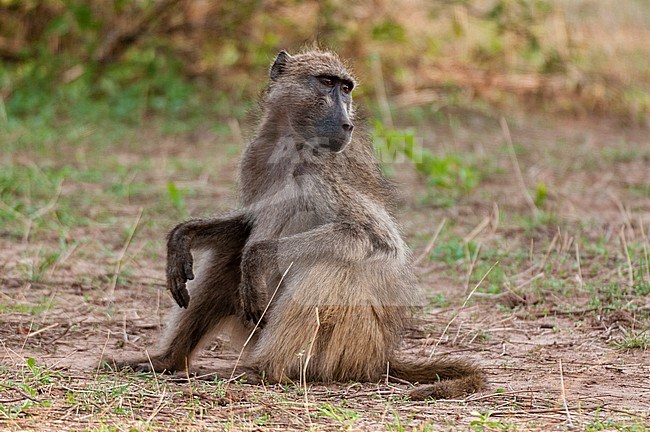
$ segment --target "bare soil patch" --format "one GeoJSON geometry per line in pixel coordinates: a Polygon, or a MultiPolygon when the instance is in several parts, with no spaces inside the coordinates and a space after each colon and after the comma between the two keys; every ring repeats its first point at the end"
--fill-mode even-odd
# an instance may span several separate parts
{"type": "MultiPolygon", "coordinates": [[[[118,202],[91,202],[96,212],[114,212],[109,222],[92,222],[61,232],[40,229],[25,237],[0,229],[0,426],[7,430],[168,430],[172,429],[319,430],[647,430],[650,420],[650,277],[647,258],[650,228],[650,151],[646,131],[597,120],[565,120],[531,117],[510,121],[517,160],[530,195],[542,184],[548,192],[536,213],[528,207],[525,191],[517,181],[498,120],[478,116],[457,126],[435,124],[420,129],[424,146],[471,156],[483,177],[477,189],[446,207],[421,198],[426,188],[408,164],[396,167],[404,198],[399,219],[417,258],[444,218],[442,233],[417,268],[423,293],[429,305],[419,311],[403,342],[405,356],[451,355],[475,360],[487,371],[489,389],[461,400],[412,402],[404,395],[408,386],[383,383],[346,383],[264,387],[205,380],[106,372],[97,368],[102,357],[129,357],[153,348],[160,337],[166,311],[173,304],[164,287],[164,234],[182,215],[156,210],[161,195],[136,194],[118,202]],[[80,240],[43,266],[45,252],[59,248],[60,238],[80,240]],[[498,261],[497,266],[475,290],[487,270],[498,261]],[[136,226],[132,239],[126,234],[136,226]]],[[[232,206],[236,158],[227,155],[217,138],[199,136],[193,156],[207,166],[174,181],[191,192],[183,196],[187,214],[198,216],[232,206]]],[[[145,144],[137,150],[121,147],[117,151],[125,166],[150,160],[155,169],[137,172],[136,180],[164,190],[170,180],[162,162],[186,157],[177,141],[156,146],[145,144]]],[[[237,355],[217,340],[195,361],[196,370],[205,372],[215,365],[233,365],[237,355]]],[[[60,199],[90,194],[87,184],[65,181],[60,199]]],[[[23,157],[38,165],[42,162],[28,155],[23,157]]],[[[42,217],[57,218],[56,211],[42,217]]]]}

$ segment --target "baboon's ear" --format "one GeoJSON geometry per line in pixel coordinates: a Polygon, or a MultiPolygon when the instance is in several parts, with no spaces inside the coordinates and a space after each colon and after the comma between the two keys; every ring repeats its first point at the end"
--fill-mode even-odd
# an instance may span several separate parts
{"type": "Polygon", "coordinates": [[[290,57],[291,57],[286,51],[282,50],[278,54],[270,70],[270,76],[271,80],[276,80],[280,76],[284,69],[290,57]]]}

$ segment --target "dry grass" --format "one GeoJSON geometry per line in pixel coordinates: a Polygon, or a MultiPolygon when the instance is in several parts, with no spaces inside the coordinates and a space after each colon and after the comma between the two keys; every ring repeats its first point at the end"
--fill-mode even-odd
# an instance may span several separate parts
{"type": "MultiPolygon", "coordinates": [[[[187,378],[104,372],[97,367],[102,356],[128,357],[152,347],[159,337],[166,309],[172,305],[163,283],[164,231],[187,215],[199,216],[233,205],[234,152],[216,144],[225,138],[206,133],[188,137],[163,138],[150,131],[140,132],[137,150],[123,143],[106,143],[112,154],[101,159],[67,158],[63,149],[46,157],[28,153],[5,156],[7,165],[19,170],[35,170],[26,189],[5,182],[2,209],[5,223],[0,236],[0,425],[6,430],[199,430],[203,429],[264,430],[565,430],[571,426],[581,430],[647,430],[650,393],[643,377],[650,376],[648,344],[650,278],[649,274],[650,186],[646,132],[600,121],[555,119],[543,117],[508,118],[512,143],[504,138],[500,120],[464,113],[462,119],[450,111],[446,119],[419,127],[425,147],[461,154],[481,172],[482,181],[474,192],[458,196],[450,207],[442,207],[424,198],[425,187],[409,165],[395,167],[405,197],[400,219],[419,259],[417,270],[427,304],[405,336],[404,353],[411,356],[450,355],[474,359],[487,371],[489,389],[459,401],[413,402],[406,399],[407,385],[345,383],[326,385],[250,386],[239,382],[225,386],[226,377],[187,378]],[[541,182],[549,192],[532,210],[528,202],[541,182]],[[53,176],[51,168],[69,166],[63,179],[53,176]],[[515,152],[521,178],[513,171],[511,152],[515,152]],[[176,196],[167,186],[171,180],[176,186],[176,196]],[[40,194],[50,186],[54,193],[40,194]],[[90,178],[95,169],[103,174],[90,178]]],[[[235,365],[237,355],[216,341],[195,364],[199,374],[208,374],[211,366],[235,365]]]]}

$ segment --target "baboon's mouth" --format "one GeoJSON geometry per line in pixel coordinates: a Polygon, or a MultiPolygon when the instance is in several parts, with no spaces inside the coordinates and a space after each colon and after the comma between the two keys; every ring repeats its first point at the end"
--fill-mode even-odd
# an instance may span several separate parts
{"type": "Polygon", "coordinates": [[[335,138],[328,139],[324,147],[332,152],[337,153],[341,153],[347,146],[351,141],[352,136],[350,132],[344,136],[335,138]]]}
{"type": "Polygon", "coordinates": [[[352,135],[351,133],[346,133],[336,137],[321,137],[314,139],[308,140],[307,142],[312,148],[317,149],[322,149],[327,150],[331,152],[338,153],[342,152],[345,148],[351,141],[352,135]]]}
{"type": "Polygon", "coordinates": [[[338,154],[338,153],[342,153],[350,142],[351,142],[351,136],[344,140],[344,141],[341,146],[337,149],[332,149],[332,151],[338,154]]]}

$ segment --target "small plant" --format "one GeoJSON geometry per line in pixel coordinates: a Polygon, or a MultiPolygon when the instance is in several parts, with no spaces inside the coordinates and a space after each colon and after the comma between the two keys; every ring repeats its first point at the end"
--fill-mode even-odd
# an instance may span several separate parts
{"type": "Polygon", "coordinates": [[[33,378],[37,382],[42,385],[47,385],[52,383],[52,377],[57,373],[53,373],[37,364],[34,358],[30,357],[26,359],[26,364],[33,378]]]}
{"type": "Polygon", "coordinates": [[[558,215],[554,212],[550,211],[540,210],[536,214],[532,215],[528,215],[528,214],[520,216],[520,224],[524,229],[527,235],[531,235],[535,233],[535,231],[539,230],[545,227],[550,227],[558,224],[559,220],[558,215]]]}
{"type": "Polygon", "coordinates": [[[627,351],[635,350],[639,350],[646,351],[650,346],[650,333],[646,330],[641,331],[632,331],[627,334],[624,338],[614,343],[620,349],[627,351]]]}
{"type": "Polygon", "coordinates": [[[326,402],[320,407],[318,409],[322,414],[335,420],[342,425],[350,425],[354,423],[361,415],[352,410],[348,410],[334,406],[326,402]]]}
{"type": "Polygon", "coordinates": [[[471,257],[475,255],[478,245],[473,241],[465,242],[461,237],[451,237],[448,241],[443,243],[434,249],[431,255],[431,258],[445,263],[451,267],[471,259],[471,257]]]}
{"type": "Polygon", "coordinates": [[[448,307],[451,303],[451,302],[444,294],[440,293],[431,296],[428,300],[428,304],[432,306],[434,306],[440,308],[448,307]]]}
{"type": "Polygon", "coordinates": [[[4,404],[0,404],[0,412],[5,418],[10,419],[16,418],[26,411],[26,410],[34,405],[31,399],[24,399],[20,404],[16,405],[4,404]]]}
{"type": "Polygon", "coordinates": [[[184,190],[177,188],[174,182],[170,181],[167,186],[168,195],[172,204],[176,210],[180,212],[184,212],[185,208],[184,195],[184,190]]]}
{"type": "Polygon", "coordinates": [[[511,425],[503,423],[499,420],[494,420],[490,417],[492,413],[488,411],[489,412],[483,413],[479,413],[477,412],[473,413],[475,419],[470,422],[470,427],[475,431],[485,431],[506,430],[511,430],[511,425]]]}
{"type": "Polygon", "coordinates": [[[478,185],[479,179],[478,170],[465,162],[461,157],[454,155],[437,156],[423,147],[411,129],[399,130],[384,127],[379,121],[374,121],[373,139],[374,147],[380,161],[389,175],[393,173],[390,164],[407,161],[413,164],[417,172],[424,177],[428,187],[447,191],[454,197],[464,193],[468,193],[478,185]]]}
{"type": "Polygon", "coordinates": [[[534,202],[536,206],[536,207],[540,208],[544,207],[547,201],[548,193],[548,189],[544,182],[539,182],[537,185],[536,194],[535,192],[534,202]]]}
{"type": "Polygon", "coordinates": [[[16,418],[25,414],[28,409],[32,407],[50,407],[53,401],[47,400],[42,400],[38,397],[43,393],[41,387],[50,386],[53,382],[53,376],[58,375],[47,370],[38,365],[33,357],[28,357],[25,361],[25,365],[30,372],[24,377],[22,382],[4,381],[0,384],[0,390],[4,390],[14,391],[21,395],[21,398],[17,398],[11,401],[17,404],[5,403],[0,403],[0,414],[5,418],[9,419],[16,418]]]}
{"type": "Polygon", "coordinates": [[[61,251],[52,251],[54,252],[39,253],[39,260],[31,265],[31,267],[29,270],[29,280],[33,282],[40,282],[46,279],[46,274],[51,271],[60,258],[61,251]]]}

